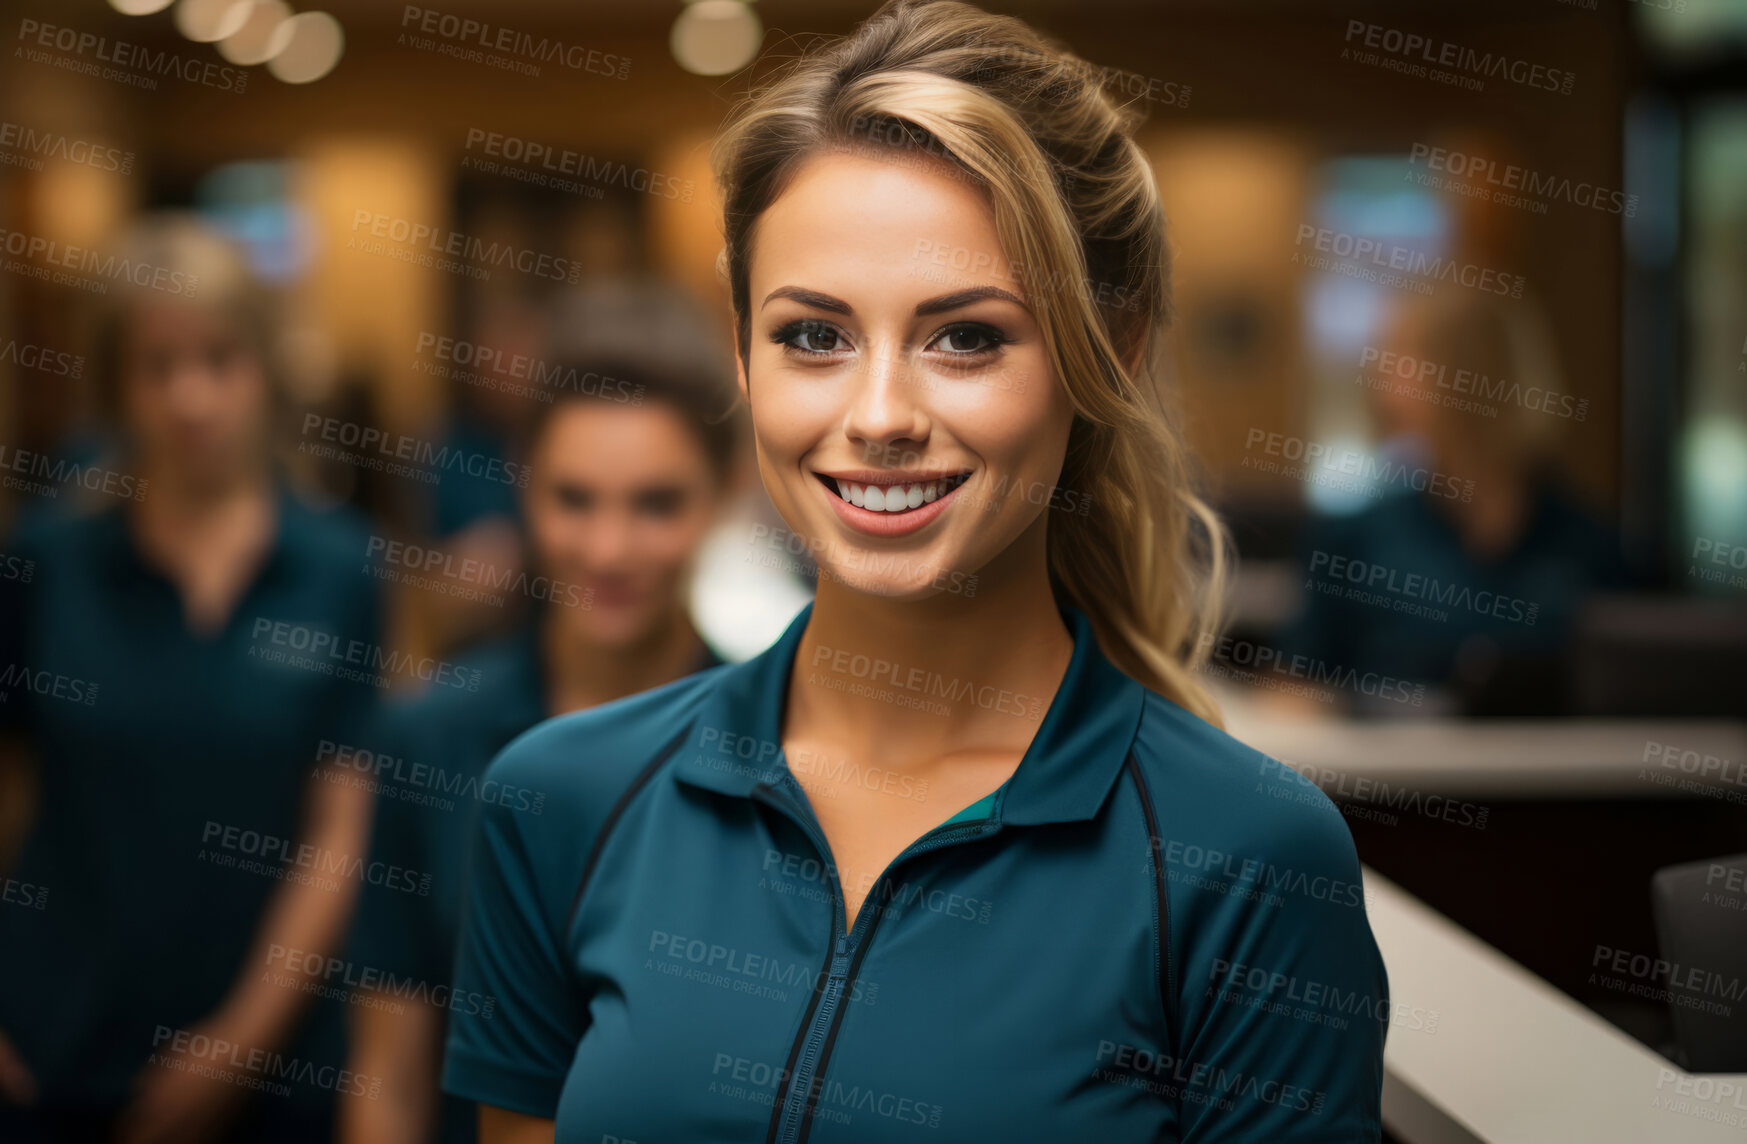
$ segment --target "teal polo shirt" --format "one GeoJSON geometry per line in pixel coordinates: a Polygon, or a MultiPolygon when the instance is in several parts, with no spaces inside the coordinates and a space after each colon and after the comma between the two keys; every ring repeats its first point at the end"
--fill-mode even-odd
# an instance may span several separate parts
{"type": "MultiPolygon", "coordinates": [[[[262,662],[255,632],[261,623],[315,624],[373,644],[381,642],[381,604],[366,563],[368,522],[348,510],[317,510],[282,486],[277,489],[277,530],[270,548],[220,630],[204,634],[187,628],[180,590],[136,550],[124,504],[90,516],[44,516],[6,546],[30,566],[30,578],[0,584],[0,736],[22,740],[41,780],[36,817],[9,880],[46,890],[44,909],[0,908],[0,1025],[34,1072],[44,1106],[90,1110],[125,1104],[162,1028],[189,1029],[218,1009],[241,974],[266,971],[249,957],[261,923],[287,872],[286,863],[218,845],[216,837],[297,840],[308,779],[322,740],[354,738],[368,721],[379,693],[368,684],[262,662]]],[[[317,1003],[283,1054],[337,1067],[345,1059],[337,1011],[317,1003]]],[[[323,1125],[331,1119],[331,1091],[295,1084],[288,1099],[263,1094],[253,1103],[268,1123],[249,1132],[290,1131],[293,1110],[323,1125]]]]}
{"type": "Polygon", "coordinates": [[[548,791],[541,815],[488,805],[474,839],[455,986],[497,998],[492,1015],[452,1014],[443,1082],[450,1093],[556,1122],[559,1140],[838,1142],[918,1141],[1379,1141],[1383,1046],[1390,1016],[1385,969],[1368,924],[1357,856],[1342,817],[1314,785],[1128,678],[1103,655],[1082,612],[1064,611],[1075,645],[1069,668],[1017,770],[1002,787],[913,841],[875,882],[850,932],[825,838],[780,748],[783,701],[810,606],[763,655],[612,704],[545,722],[509,744],[487,772],[503,783],[548,791]]]}

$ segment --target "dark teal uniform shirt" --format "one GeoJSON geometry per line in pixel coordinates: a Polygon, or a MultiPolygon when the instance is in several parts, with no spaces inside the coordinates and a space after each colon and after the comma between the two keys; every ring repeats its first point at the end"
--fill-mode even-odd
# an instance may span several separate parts
{"type": "MultiPolygon", "coordinates": [[[[467,844],[482,808],[495,805],[538,816],[544,813],[545,791],[496,781],[485,774],[489,762],[509,741],[548,717],[537,620],[519,633],[482,647],[465,658],[461,666],[481,679],[477,692],[432,686],[413,698],[384,705],[377,727],[362,744],[334,743],[326,754],[350,781],[369,786],[377,798],[371,857],[390,866],[431,872],[429,894],[403,894],[384,884],[364,887],[345,962],[320,970],[335,988],[375,990],[386,1004],[434,1004],[446,1013],[494,1014],[497,1001],[488,994],[452,990],[454,948],[459,932],[467,844]]],[[[446,1144],[462,1144],[475,1138],[477,1112],[469,1101],[445,1097],[437,1137],[446,1144]]],[[[697,666],[701,670],[721,663],[707,650],[697,666]]]]}
{"type": "MultiPolygon", "coordinates": [[[[188,629],[178,589],[137,554],[123,510],[40,521],[8,547],[30,566],[30,579],[0,585],[0,729],[26,742],[41,780],[38,813],[9,882],[42,888],[42,909],[0,906],[0,1026],[21,1050],[46,1105],[100,1109],[124,1104],[162,1029],[189,1029],[214,1012],[242,973],[270,968],[244,964],[268,901],[296,871],[277,859],[299,835],[304,792],[322,739],[355,737],[379,694],[368,684],[262,661],[259,627],[276,623],[316,626],[375,644],[381,611],[365,562],[368,530],[352,513],[321,513],[281,490],[277,533],[270,551],[221,630],[208,636],[188,629]]],[[[303,1040],[282,1050],[320,1067],[344,1064],[338,1021],[318,1005],[303,1040]]],[[[283,1124],[288,1103],[325,1122],[332,1092],[300,1083],[289,1100],[264,1099],[283,1124]]]]}
{"type": "Polygon", "coordinates": [[[1303,655],[1331,668],[1383,675],[1425,684],[1444,684],[1457,675],[1465,647],[1485,657],[1554,658],[1570,644],[1578,611],[1592,593],[1622,589],[1628,579],[1616,536],[1552,485],[1533,488],[1530,513],[1522,534],[1508,551],[1493,559],[1478,559],[1465,552],[1460,534],[1429,495],[1396,493],[1352,516],[1312,519],[1300,541],[1300,563],[1305,572],[1303,607],[1278,640],[1289,654],[1303,655]]]}
{"type": "Polygon", "coordinates": [[[783,698],[810,607],[765,654],[609,705],[546,722],[511,743],[487,772],[500,782],[547,792],[539,815],[503,805],[484,806],[473,853],[455,988],[496,997],[492,1016],[453,1014],[444,1077],[448,1092],[526,1114],[555,1118],[560,1141],[1219,1141],[1377,1141],[1388,1008],[1386,974],[1366,917],[1358,861],[1344,820],[1320,790],[1119,672],[1099,650],[1084,614],[1065,612],[1076,646],[1066,675],[1021,763],[1006,784],[906,847],[874,885],[849,934],[825,838],[780,750],[783,698]]]}

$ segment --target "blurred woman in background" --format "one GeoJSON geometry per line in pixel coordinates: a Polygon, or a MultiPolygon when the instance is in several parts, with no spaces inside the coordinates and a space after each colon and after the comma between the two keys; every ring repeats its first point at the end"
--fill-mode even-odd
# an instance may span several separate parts
{"type": "Polygon", "coordinates": [[[646,690],[718,663],[687,615],[686,592],[692,561],[732,486],[739,422],[726,416],[735,400],[731,379],[717,371],[664,364],[653,346],[636,359],[577,359],[559,369],[551,404],[540,404],[524,454],[533,474],[523,495],[528,577],[495,569],[479,577],[534,599],[534,615],[524,630],[469,657],[484,680],[476,694],[440,690],[388,709],[381,729],[353,759],[359,773],[381,776],[373,851],[381,861],[436,873],[429,898],[366,889],[348,958],[353,974],[384,982],[376,996],[355,1008],[352,1070],[386,1079],[379,1096],[344,1101],[341,1138],[349,1144],[474,1140],[476,1115],[470,1102],[438,1094],[441,1048],[450,1010],[488,1018],[496,999],[449,990],[461,910],[460,881],[466,844],[482,802],[541,815],[545,792],[481,782],[487,762],[515,736],[550,717],[646,690]]]}
{"type": "Polygon", "coordinates": [[[314,766],[321,741],[353,737],[374,703],[375,686],[284,661],[277,634],[319,632],[377,647],[380,611],[364,561],[367,533],[354,518],[317,512],[292,494],[269,458],[280,400],[269,303],[236,250],[191,218],[165,215],[142,221],[117,252],[133,266],[171,270],[138,287],[118,279],[101,331],[97,374],[125,442],[110,479],[81,485],[115,491],[95,514],[57,514],[14,540],[15,551],[35,563],[29,583],[10,582],[0,613],[0,662],[9,665],[0,717],[8,761],[34,769],[35,818],[11,878],[42,890],[42,909],[0,909],[0,1136],[10,1140],[320,1139],[331,1117],[340,1028],[304,1021],[307,994],[274,981],[274,951],[291,948],[323,956],[337,946],[365,872],[357,865],[369,823],[368,792],[326,781],[314,766]],[[289,1094],[250,1096],[265,1075],[285,1080],[289,1094]]]}
{"type": "Polygon", "coordinates": [[[1394,317],[1377,385],[1368,390],[1382,434],[1407,465],[1447,475],[1449,480],[1421,491],[1394,490],[1354,516],[1317,518],[1305,528],[1299,559],[1320,590],[1307,591],[1301,611],[1280,640],[1289,654],[1448,689],[1448,700],[1473,714],[1564,713],[1565,655],[1580,605],[1590,593],[1623,587],[1628,579],[1616,534],[1584,508],[1559,478],[1556,449],[1564,433],[1585,419],[1588,402],[1571,393],[1555,358],[1551,330],[1535,299],[1464,291],[1409,301],[1394,317]]]}

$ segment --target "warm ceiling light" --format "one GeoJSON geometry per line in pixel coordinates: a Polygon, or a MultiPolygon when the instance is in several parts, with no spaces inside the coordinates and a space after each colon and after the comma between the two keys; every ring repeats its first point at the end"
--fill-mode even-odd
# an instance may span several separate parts
{"type": "Polygon", "coordinates": [[[280,0],[254,0],[244,25],[217,44],[217,51],[230,62],[242,66],[251,66],[266,62],[272,55],[271,47],[274,32],[291,14],[290,8],[280,0]]]}
{"type": "Polygon", "coordinates": [[[740,0],[697,0],[687,6],[675,21],[670,34],[670,48],[675,59],[685,70],[702,75],[720,75],[734,72],[751,61],[758,49],[762,35],[761,24],[752,9],[740,0]]]}
{"type": "Polygon", "coordinates": [[[249,17],[252,5],[251,0],[179,0],[174,15],[175,25],[188,39],[198,42],[211,42],[224,39],[242,27],[249,17]]]}
{"type": "Polygon", "coordinates": [[[290,17],[279,24],[270,37],[268,69],[278,79],[292,84],[310,83],[325,76],[337,65],[343,52],[344,38],[341,26],[335,18],[324,12],[305,12],[290,17]]]}
{"type": "Polygon", "coordinates": [[[174,0],[109,0],[111,7],[123,14],[133,16],[139,16],[152,14],[167,8],[174,0]]]}

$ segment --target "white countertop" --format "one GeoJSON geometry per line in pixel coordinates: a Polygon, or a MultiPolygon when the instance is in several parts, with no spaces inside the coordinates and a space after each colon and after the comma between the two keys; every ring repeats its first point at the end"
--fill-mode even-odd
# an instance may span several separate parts
{"type": "Polygon", "coordinates": [[[1747,723],[1721,720],[1565,720],[1539,719],[1363,721],[1279,716],[1257,706],[1230,703],[1224,695],[1227,729],[1240,740],[1298,768],[1314,767],[1356,781],[1361,778],[1411,784],[1422,791],[1460,797],[1697,797],[1726,800],[1747,810],[1747,723]]]}
{"type": "Polygon", "coordinates": [[[1701,1144],[1747,1141],[1747,1075],[1687,1074],[1368,868],[1364,872],[1371,925],[1386,963],[1392,1010],[1419,1009],[1439,1015],[1431,1033],[1423,1020],[1392,1025],[1386,1041],[1384,1119],[1391,1132],[1412,1144],[1485,1141],[1491,1144],[1701,1144]]]}

